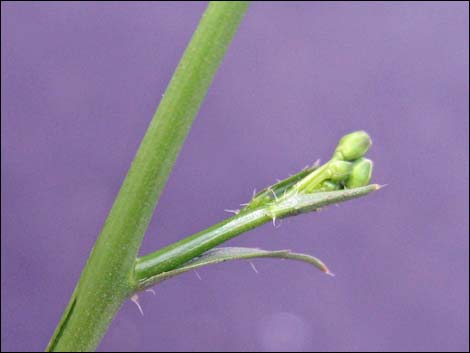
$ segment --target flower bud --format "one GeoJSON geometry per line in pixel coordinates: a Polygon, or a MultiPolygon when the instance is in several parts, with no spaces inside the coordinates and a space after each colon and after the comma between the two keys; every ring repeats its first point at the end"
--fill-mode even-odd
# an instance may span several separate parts
{"type": "Polygon", "coordinates": [[[325,192],[333,191],[338,190],[341,188],[339,184],[333,182],[328,180],[325,180],[320,186],[318,190],[318,191],[325,192]]]}
{"type": "Polygon", "coordinates": [[[349,177],[346,181],[345,186],[348,188],[354,188],[364,186],[368,184],[371,178],[373,167],[373,162],[366,158],[361,158],[356,161],[353,164],[351,173],[349,177]]]}
{"type": "Polygon", "coordinates": [[[341,138],[335,151],[332,160],[339,160],[352,161],[361,157],[365,155],[372,143],[369,135],[364,131],[357,131],[346,135],[341,138]]]}
{"type": "Polygon", "coordinates": [[[324,181],[341,182],[348,178],[352,168],[353,163],[339,160],[335,161],[334,160],[325,164],[308,175],[294,186],[293,189],[307,193],[318,191],[321,187],[324,181]]]}
{"type": "Polygon", "coordinates": [[[353,163],[344,161],[338,161],[333,161],[328,163],[328,168],[330,175],[329,180],[335,182],[340,182],[346,180],[349,176],[352,170],[353,163]]]}

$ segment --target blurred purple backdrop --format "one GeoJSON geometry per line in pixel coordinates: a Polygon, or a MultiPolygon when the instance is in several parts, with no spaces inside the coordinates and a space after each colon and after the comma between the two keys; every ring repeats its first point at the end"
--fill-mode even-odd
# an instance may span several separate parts
{"type": "MultiPolygon", "coordinates": [[[[224,211],[248,200],[252,192],[304,167],[318,158],[328,159],[339,137],[352,130],[365,129],[373,136],[374,181],[390,186],[369,197],[285,221],[278,230],[266,225],[229,243],[233,245],[296,250],[320,256],[338,276],[330,278],[301,263],[256,260],[258,275],[243,261],[200,270],[201,282],[192,272],[158,286],[156,296],[146,293],[141,299],[145,314],[142,318],[134,304],[126,301],[100,346],[99,350],[192,350],[405,351],[469,351],[469,224],[468,219],[469,3],[254,3],[250,8],[201,109],[168,182],[142,247],[144,253],[196,232],[228,216],[224,211]]],[[[204,9],[206,3],[1,3],[2,224],[1,278],[2,292],[2,350],[43,350],[63,310],[157,104],[204,9]]]]}

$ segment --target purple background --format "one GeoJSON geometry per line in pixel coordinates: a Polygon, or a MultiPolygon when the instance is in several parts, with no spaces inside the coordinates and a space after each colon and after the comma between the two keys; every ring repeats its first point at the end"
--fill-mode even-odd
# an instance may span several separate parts
{"type": "MultiPolygon", "coordinates": [[[[146,316],[142,317],[132,302],[125,303],[100,346],[99,350],[452,350],[469,350],[469,242],[468,224],[469,3],[253,3],[217,75],[174,168],[146,236],[142,249],[145,253],[207,227],[227,216],[223,210],[248,200],[254,188],[262,188],[320,158],[326,161],[342,134],[365,128],[375,140],[369,156],[375,160],[374,181],[390,186],[369,197],[284,221],[279,229],[266,225],[228,243],[233,245],[295,250],[313,254],[324,260],[338,276],[330,279],[304,264],[257,260],[258,275],[243,261],[201,269],[201,282],[192,272],[158,286],[156,297],[147,292],[140,297],[146,316]]],[[[63,310],[157,104],[204,9],[206,3],[2,3],[2,95],[2,165],[2,271],[2,350],[43,350],[63,310]]]]}

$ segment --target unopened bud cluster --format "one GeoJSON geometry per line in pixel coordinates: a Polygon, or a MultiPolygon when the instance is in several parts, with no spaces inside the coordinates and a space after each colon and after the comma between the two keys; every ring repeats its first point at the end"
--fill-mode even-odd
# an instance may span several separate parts
{"type": "Polygon", "coordinates": [[[364,157],[373,142],[365,131],[356,131],[341,138],[330,161],[318,168],[298,182],[293,186],[292,191],[308,193],[323,191],[332,191],[344,188],[354,188],[364,186],[368,184],[371,178],[373,166],[373,162],[364,157]]]}

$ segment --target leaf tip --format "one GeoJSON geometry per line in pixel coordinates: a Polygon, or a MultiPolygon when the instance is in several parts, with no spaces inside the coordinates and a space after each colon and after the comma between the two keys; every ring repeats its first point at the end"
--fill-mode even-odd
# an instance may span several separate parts
{"type": "Polygon", "coordinates": [[[375,188],[376,191],[386,187],[387,186],[389,185],[387,184],[381,184],[383,185],[378,184],[374,184],[375,188]]]}
{"type": "Polygon", "coordinates": [[[329,268],[325,265],[323,263],[322,270],[326,275],[333,277],[335,277],[335,274],[329,270],[329,268]]]}

